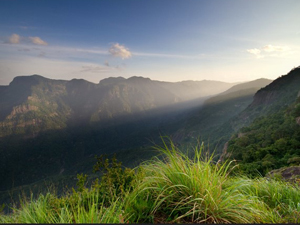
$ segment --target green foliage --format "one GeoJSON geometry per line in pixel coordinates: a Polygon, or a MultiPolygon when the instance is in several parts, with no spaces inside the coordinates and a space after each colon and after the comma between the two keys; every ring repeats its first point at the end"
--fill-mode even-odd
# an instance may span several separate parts
{"type": "Polygon", "coordinates": [[[87,175],[79,174],[77,174],[77,178],[78,180],[76,184],[79,192],[83,192],[86,184],[87,175]]]}
{"type": "Polygon", "coordinates": [[[94,167],[94,172],[102,172],[101,180],[99,183],[99,178],[95,180],[92,186],[92,188],[100,193],[104,204],[109,204],[113,201],[118,198],[123,199],[126,194],[132,190],[132,186],[136,175],[134,170],[129,168],[123,168],[122,163],[117,160],[115,154],[111,159],[107,158],[107,155],[101,155],[100,157],[96,157],[97,161],[94,167]]]}
{"type": "Polygon", "coordinates": [[[294,157],[292,157],[288,159],[287,163],[290,165],[300,165],[300,157],[298,156],[294,157]]]}
{"type": "Polygon", "coordinates": [[[299,165],[299,160],[300,154],[299,150],[300,146],[300,127],[296,122],[296,118],[294,117],[300,116],[300,114],[295,114],[295,104],[293,104],[287,108],[276,113],[270,114],[269,116],[257,118],[250,126],[242,128],[240,131],[240,136],[237,135],[229,141],[228,149],[227,151],[231,153],[231,158],[235,159],[239,162],[241,171],[246,174],[255,177],[265,174],[272,170],[291,165],[299,165]]]}
{"type": "Polygon", "coordinates": [[[4,202],[1,206],[0,204],[0,215],[2,213],[5,207],[5,206],[4,202]]]}

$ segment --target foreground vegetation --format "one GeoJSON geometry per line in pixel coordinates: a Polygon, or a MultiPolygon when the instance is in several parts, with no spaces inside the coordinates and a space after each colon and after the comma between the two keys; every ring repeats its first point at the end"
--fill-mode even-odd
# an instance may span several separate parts
{"type": "Polygon", "coordinates": [[[237,170],[237,166],[233,166],[233,162],[214,162],[213,157],[209,157],[204,153],[202,144],[193,149],[194,154],[192,159],[178,150],[171,141],[169,145],[164,142],[164,148],[159,148],[161,155],[153,160],[144,163],[135,169],[123,168],[115,158],[109,159],[98,157],[94,170],[102,173],[101,179],[96,179],[90,187],[86,188],[86,180],[87,176],[82,174],[78,175],[77,190],[73,190],[62,197],[58,197],[53,193],[41,195],[36,199],[24,199],[19,206],[14,206],[13,213],[0,216],[0,223],[165,223],[169,222],[176,223],[288,223],[300,223],[300,190],[298,186],[281,181],[262,178],[251,179],[235,175],[231,175],[233,170],[237,170]]]}

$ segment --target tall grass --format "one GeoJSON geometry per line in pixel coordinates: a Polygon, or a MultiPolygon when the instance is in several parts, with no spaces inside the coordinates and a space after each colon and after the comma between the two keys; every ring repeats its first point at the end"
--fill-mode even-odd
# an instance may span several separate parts
{"type": "Polygon", "coordinates": [[[284,181],[280,181],[272,179],[260,178],[254,179],[250,179],[246,177],[238,177],[230,180],[231,185],[237,187],[244,195],[251,196],[256,196],[259,200],[263,202],[275,213],[279,215],[279,220],[276,222],[282,222],[300,223],[300,187],[297,185],[289,183],[284,181]]]}
{"type": "Polygon", "coordinates": [[[124,219],[124,214],[122,211],[122,204],[118,201],[113,202],[109,207],[105,207],[100,203],[98,201],[99,197],[96,192],[89,191],[84,200],[81,195],[75,202],[67,198],[63,198],[59,199],[50,194],[45,195],[40,195],[38,199],[34,201],[25,201],[21,204],[21,208],[15,210],[12,216],[4,216],[0,217],[0,222],[3,223],[117,223],[126,222],[124,219]]]}
{"type": "Polygon", "coordinates": [[[164,141],[164,148],[159,149],[165,156],[164,160],[157,159],[141,166],[145,174],[144,178],[134,191],[131,193],[129,203],[130,207],[139,208],[139,203],[149,202],[148,218],[158,218],[163,222],[169,221],[174,222],[183,222],[187,221],[192,222],[221,223],[243,223],[266,222],[274,222],[276,216],[269,212],[267,206],[255,197],[245,195],[232,185],[227,185],[227,188],[223,188],[228,179],[230,161],[221,165],[213,163],[213,157],[203,157],[202,150],[204,146],[196,147],[194,159],[190,159],[185,155],[178,151],[171,141],[169,148],[164,141]]]}

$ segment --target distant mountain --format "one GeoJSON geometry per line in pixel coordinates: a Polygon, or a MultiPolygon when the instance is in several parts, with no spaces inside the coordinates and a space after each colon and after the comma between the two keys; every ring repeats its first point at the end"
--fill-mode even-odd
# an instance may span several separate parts
{"type": "Polygon", "coordinates": [[[0,86],[1,97],[0,100],[0,137],[13,134],[23,134],[28,137],[34,137],[41,131],[66,128],[67,126],[79,124],[85,124],[113,119],[120,116],[129,115],[136,113],[142,113],[152,109],[163,107],[185,101],[209,95],[214,95],[229,88],[234,84],[213,81],[208,82],[215,87],[210,90],[203,86],[209,81],[203,81],[195,82],[189,81],[187,86],[185,81],[176,83],[153,81],[148,78],[138,77],[133,77],[126,79],[121,77],[104,79],[98,84],[91,83],[82,79],[74,79],[70,81],[56,80],[48,79],[38,75],[16,77],[8,86],[0,86]],[[185,93],[183,97],[179,95],[185,93]]]}
{"type": "Polygon", "coordinates": [[[13,134],[22,134],[32,136],[36,135],[39,131],[49,129],[61,129],[66,126],[66,122],[71,113],[70,107],[65,104],[63,99],[66,93],[66,81],[59,81],[47,79],[41,76],[33,75],[35,76],[24,77],[16,77],[3,92],[0,99],[0,137],[13,134]]]}
{"type": "Polygon", "coordinates": [[[224,92],[218,95],[223,95],[234,92],[242,90],[251,89],[256,88],[258,90],[266,86],[272,82],[272,80],[268,79],[260,78],[262,79],[259,79],[235,85],[224,92]]]}
{"type": "MultiPolygon", "coordinates": [[[[216,81],[202,80],[204,81],[185,81],[173,83],[167,82],[160,82],[159,80],[158,84],[166,89],[183,100],[189,100],[201,97],[202,96],[211,96],[217,94],[215,93],[220,93],[228,89],[229,88],[228,83],[227,83],[216,81]]],[[[231,85],[231,86],[235,85],[234,83],[229,85],[231,85]]]]}
{"type": "Polygon", "coordinates": [[[221,93],[205,101],[205,104],[213,104],[221,102],[239,97],[255,94],[258,90],[266,86],[272,82],[272,80],[261,78],[263,79],[260,79],[235,85],[224,92],[221,93]]]}

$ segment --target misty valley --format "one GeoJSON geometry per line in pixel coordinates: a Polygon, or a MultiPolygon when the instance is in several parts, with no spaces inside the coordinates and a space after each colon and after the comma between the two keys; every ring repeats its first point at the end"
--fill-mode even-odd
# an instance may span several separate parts
{"type": "Polygon", "coordinates": [[[0,86],[0,167],[0,201],[5,204],[5,212],[10,212],[9,205],[17,201],[21,193],[32,194],[36,197],[41,193],[47,194],[50,186],[54,188],[58,196],[64,196],[65,190],[78,189],[78,174],[88,175],[84,182],[90,187],[99,175],[94,173],[97,157],[108,156],[107,160],[118,160],[125,168],[134,168],[160,154],[156,146],[172,145],[179,148],[190,157],[195,157],[196,152],[191,151],[192,147],[202,143],[207,154],[213,154],[214,161],[236,160],[239,165],[237,172],[253,178],[261,176],[270,176],[275,174],[290,182],[299,182],[300,142],[300,68],[298,67],[275,80],[261,79],[240,83],[230,83],[206,80],[200,81],[165,82],[140,77],[133,77],[126,79],[122,77],[104,79],[97,84],[80,79],[67,80],[55,80],[36,75],[15,77],[8,86],[0,86]],[[171,140],[171,143],[165,143],[166,138],[171,140]]]}

